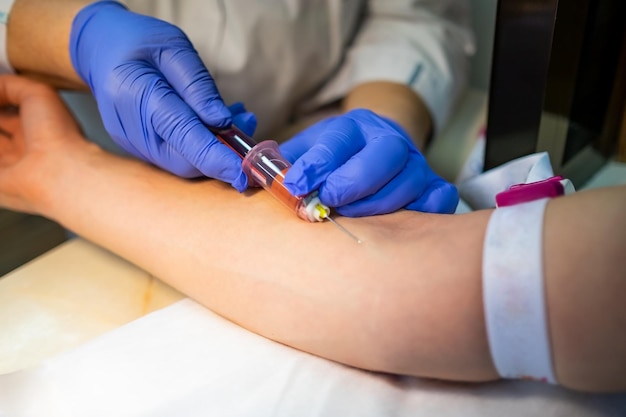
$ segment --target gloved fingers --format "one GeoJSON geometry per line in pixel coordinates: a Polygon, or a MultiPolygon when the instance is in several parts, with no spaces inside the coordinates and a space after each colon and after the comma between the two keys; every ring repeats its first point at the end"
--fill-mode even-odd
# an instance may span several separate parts
{"type": "MultiPolygon", "coordinates": [[[[295,161],[285,176],[284,184],[293,195],[304,195],[317,188],[334,171],[338,169],[356,154],[364,148],[366,144],[365,139],[357,123],[350,119],[345,118],[333,120],[317,137],[315,143],[295,161]]],[[[348,180],[356,175],[352,175],[348,180]]]]}
{"type": "Polygon", "coordinates": [[[163,165],[169,167],[170,172],[182,178],[194,178],[203,176],[203,174],[195,167],[191,164],[167,142],[162,141],[159,145],[153,148],[154,150],[150,152],[150,160],[155,161],[156,165],[161,166],[163,165]]]}
{"type": "MultiPolygon", "coordinates": [[[[182,178],[194,178],[204,176],[209,176],[213,178],[217,178],[202,172],[192,165],[169,144],[166,142],[162,142],[158,148],[159,152],[158,154],[151,153],[151,160],[156,161],[156,165],[161,165],[159,161],[167,162],[167,166],[171,167],[170,172],[182,178]]],[[[244,191],[248,185],[248,177],[241,171],[232,181],[226,180],[232,184],[232,186],[240,192],[244,191]]]]}
{"type": "Polygon", "coordinates": [[[168,82],[179,95],[195,112],[206,125],[219,128],[228,126],[231,122],[231,113],[224,103],[213,78],[193,47],[181,30],[176,29],[179,33],[179,39],[175,42],[168,42],[168,46],[159,51],[154,57],[156,65],[168,82]]]}
{"type": "Polygon", "coordinates": [[[319,189],[321,201],[332,207],[344,206],[377,193],[398,175],[403,170],[413,173],[420,168],[412,164],[408,164],[410,155],[406,141],[398,135],[391,135],[372,138],[363,149],[334,171],[327,175],[326,179],[319,189]]]}
{"type": "Polygon", "coordinates": [[[257,126],[257,119],[254,113],[247,111],[243,103],[237,102],[232,104],[228,107],[232,115],[232,123],[236,126],[242,131],[249,136],[253,136],[257,126]]]}
{"type": "Polygon", "coordinates": [[[290,139],[286,141],[279,145],[280,152],[286,160],[293,164],[294,162],[308,150],[309,150],[314,142],[315,138],[309,133],[305,130],[295,135],[290,139]]]}
{"type": "Polygon", "coordinates": [[[290,139],[283,143],[279,147],[282,155],[292,164],[315,144],[319,137],[329,124],[339,118],[337,117],[331,117],[318,122],[295,135],[290,139]]]}
{"type": "Polygon", "coordinates": [[[188,161],[207,177],[213,178],[230,183],[240,192],[244,191],[247,186],[247,181],[241,167],[242,159],[225,145],[217,141],[213,135],[204,126],[200,124],[183,137],[179,143],[179,147],[173,146],[188,161]]]}
{"type": "Polygon", "coordinates": [[[121,141],[119,144],[126,152],[138,158],[150,162],[155,165],[166,169],[172,173],[183,178],[195,178],[203,175],[199,170],[192,165],[178,152],[168,143],[159,139],[153,146],[147,146],[140,151],[135,148],[131,142],[125,141],[121,141]]]}
{"type": "Polygon", "coordinates": [[[406,206],[406,209],[425,212],[450,214],[455,212],[459,201],[459,196],[457,188],[452,184],[437,176],[428,186],[419,198],[406,206]]]}
{"type": "MultiPolygon", "coordinates": [[[[411,158],[407,162],[403,170],[375,193],[369,196],[343,206],[335,206],[336,211],[343,216],[353,217],[357,217],[390,213],[404,207],[412,201],[420,197],[427,187],[427,183],[430,174],[428,168],[423,162],[416,158],[411,158]]],[[[322,192],[320,189],[320,199],[325,203],[322,192]]]]}
{"type": "Polygon", "coordinates": [[[257,126],[257,120],[255,115],[251,112],[245,112],[232,117],[233,124],[237,127],[248,136],[253,136],[257,126]]]}
{"type": "MultiPolygon", "coordinates": [[[[210,139],[215,137],[203,126],[199,126],[195,131],[189,133],[189,138],[198,139],[196,143],[186,145],[181,148],[174,148],[181,152],[182,156],[200,171],[203,175],[229,183],[241,193],[246,189],[248,184],[246,175],[243,173],[241,165],[242,161],[241,158],[225,145],[216,141],[210,143],[210,139]]],[[[187,142],[184,138],[182,143],[187,142]]]]}
{"type": "Polygon", "coordinates": [[[152,155],[148,147],[144,146],[144,149],[140,150],[129,141],[123,138],[112,137],[115,143],[124,151],[128,154],[135,157],[152,163],[162,168],[165,168],[165,166],[160,164],[158,160],[153,159],[152,155]]]}
{"type": "MultiPolygon", "coordinates": [[[[242,180],[241,159],[225,145],[221,143],[199,119],[180,97],[172,91],[166,83],[162,82],[152,89],[151,95],[148,106],[147,119],[153,122],[153,127],[157,135],[168,144],[190,164],[197,168],[204,175],[230,183],[241,192],[247,185],[247,181],[242,180]]],[[[168,170],[173,171],[169,163],[166,166],[168,170]]]]}

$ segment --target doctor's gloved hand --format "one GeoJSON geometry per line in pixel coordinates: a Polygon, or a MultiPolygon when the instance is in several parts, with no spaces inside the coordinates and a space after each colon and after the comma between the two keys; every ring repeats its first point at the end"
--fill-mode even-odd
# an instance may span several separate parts
{"type": "Polygon", "coordinates": [[[79,11],[73,22],[70,37],[70,53],[73,66],[82,79],[88,84],[95,97],[105,128],[116,143],[129,153],[182,177],[206,176],[228,182],[242,192],[247,186],[247,179],[241,170],[241,159],[217,140],[206,126],[220,128],[230,125],[233,116],[221,97],[213,79],[185,34],[177,27],[160,20],[131,12],[118,2],[100,1],[91,4],[79,11]]]}
{"type": "Polygon", "coordinates": [[[359,109],[321,121],[298,134],[281,146],[281,152],[293,165],[287,172],[284,182],[289,191],[296,195],[303,195],[318,188],[320,200],[325,204],[336,209],[339,214],[354,217],[389,213],[403,208],[422,212],[451,213],[455,211],[459,199],[456,187],[435,174],[428,165],[425,159],[399,125],[368,110],[359,109]]]}

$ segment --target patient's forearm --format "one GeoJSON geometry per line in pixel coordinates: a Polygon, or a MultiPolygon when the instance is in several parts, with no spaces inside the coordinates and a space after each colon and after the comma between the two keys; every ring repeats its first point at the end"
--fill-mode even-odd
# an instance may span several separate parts
{"type": "Polygon", "coordinates": [[[7,29],[7,49],[9,61],[18,73],[43,81],[60,88],[88,89],[74,70],[69,55],[69,38],[72,20],[78,11],[94,0],[16,0],[11,10],[10,18],[7,29]]]}
{"type": "MultiPolygon", "coordinates": [[[[88,157],[67,152],[48,172],[49,192],[40,191],[42,212],[142,267],[213,310],[251,330],[278,341],[321,356],[366,369],[448,379],[481,380],[496,378],[486,340],[482,303],[481,268],[483,242],[490,211],[451,216],[422,214],[408,211],[362,219],[342,218],[338,220],[365,241],[360,246],[329,224],[308,224],[291,214],[264,192],[239,195],[227,185],[214,181],[189,182],[133,162],[92,150],[88,157]]],[[[549,323],[557,379],[566,386],[588,390],[626,389],[626,314],[622,296],[626,291],[623,250],[626,245],[626,188],[581,193],[551,201],[546,214],[544,238],[544,265],[549,323]]]]}
{"type": "Polygon", "coordinates": [[[548,312],[553,354],[557,376],[561,382],[571,387],[586,390],[626,390],[626,304],[623,299],[626,293],[626,185],[612,190],[604,189],[580,192],[568,197],[553,200],[547,208],[544,236],[544,265],[548,302],[548,312]]]}
{"type": "Polygon", "coordinates": [[[488,212],[468,216],[439,216],[405,212],[371,218],[338,220],[364,240],[361,246],[329,224],[309,224],[299,219],[263,192],[240,195],[227,185],[214,181],[188,182],[139,164],[93,151],[88,158],[67,153],[51,169],[49,196],[42,214],[50,216],[76,232],[129,259],[220,314],[264,336],[337,361],[368,369],[453,379],[480,380],[495,378],[485,339],[481,302],[480,265],[483,232],[488,212]]]}

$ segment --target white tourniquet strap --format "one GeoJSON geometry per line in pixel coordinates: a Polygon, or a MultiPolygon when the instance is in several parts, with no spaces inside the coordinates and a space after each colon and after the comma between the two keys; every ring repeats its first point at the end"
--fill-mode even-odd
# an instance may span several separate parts
{"type": "Polygon", "coordinates": [[[0,74],[11,73],[15,72],[8,59],[7,46],[7,24],[11,8],[15,0],[0,0],[0,74]]]}
{"type": "Polygon", "coordinates": [[[507,378],[539,380],[552,383],[557,383],[553,370],[545,300],[545,293],[543,275],[543,221],[545,208],[549,198],[496,209],[491,216],[486,233],[483,256],[483,294],[486,324],[489,344],[493,361],[500,376],[507,378]]]}

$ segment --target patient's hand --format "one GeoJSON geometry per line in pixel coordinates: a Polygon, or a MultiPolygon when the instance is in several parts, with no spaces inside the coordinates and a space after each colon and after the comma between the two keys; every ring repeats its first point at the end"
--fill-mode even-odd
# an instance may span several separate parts
{"type": "Polygon", "coordinates": [[[70,163],[72,157],[77,155],[76,151],[93,146],[85,142],[78,125],[56,91],[45,85],[15,75],[1,75],[0,81],[0,205],[12,210],[36,213],[35,203],[41,194],[41,187],[45,186],[47,176],[54,172],[54,167],[62,163],[70,163]]]}

